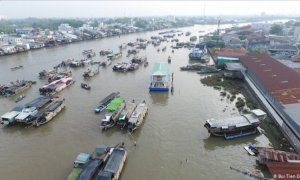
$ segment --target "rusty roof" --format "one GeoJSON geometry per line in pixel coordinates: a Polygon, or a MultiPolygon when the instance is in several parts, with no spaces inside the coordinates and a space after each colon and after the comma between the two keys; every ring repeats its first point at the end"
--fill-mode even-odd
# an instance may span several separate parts
{"type": "Polygon", "coordinates": [[[275,180],[278,179],[298,179],[300,174],[300,163],[296,163],[282,162],[271,162],[267,164],[267,166],[272,175],[275,180]]]}
{"type": "Polygon", "coordinates": [[[251,72],[253,73],[263,86],[265,86],[272,94],[278,100],[283,104],[287,104],[300,103],[300,74],[269,56],[268,54],[259,54],[257,55],[249,55],[241,57],[240,60],[245,67],[251,72]]]}

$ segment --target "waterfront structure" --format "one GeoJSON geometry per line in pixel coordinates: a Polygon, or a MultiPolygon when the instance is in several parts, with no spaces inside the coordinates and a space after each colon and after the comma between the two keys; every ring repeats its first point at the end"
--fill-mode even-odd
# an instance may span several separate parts
{"type": "Polygon", "coordinates": [[[217,66],[220,67],[224,68],[225,64],[230,63],[239,63],[241,57],[246,55],[246,51],[245,51],[241,49],[233,50],[235,49],[224,49],[226,50],[221,50],[216,52],[217,56],[217,66]]]}
{"type": "Polygon", "coordinates": [[[149,88],[150,91],[169,91],[169,80],[170,82],[169,75],[169,71],[168,64],[163,62],[159,62],[161,63],[155,63],[152,71],[150,87],[149,88]]]}
{"type": "Polygon", "coordinates": [[[299,119],[300,99],[300,74],[292,69],[277,61],[268,55],[266,54],[260,54],[256,55],[250,55],[241,57],[241,62],[246,68],[245,74],[251,81],[267,101],[268,105],[274,110],[278,113],[275,115],[271,113],[272,116],[278,118],[273,118],[285,135],[290,141],[296,150],[300,151],[300,123],[299,119]]]}

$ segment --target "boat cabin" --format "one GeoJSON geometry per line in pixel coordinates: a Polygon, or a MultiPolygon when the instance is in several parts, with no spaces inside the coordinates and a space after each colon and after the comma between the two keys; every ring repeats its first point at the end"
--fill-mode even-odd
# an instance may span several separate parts
{"type": "Polygon", "coordinates": [[[169,71],[168,64],[166,63],[160,62],[162,63],[155,63],[152,71],[150,87],[149,88],[150,91],[169,91],[169,71]]]}
{"type": "Polygon", "coordinates": [[[74,162],[74,167],[82,167],[86,165],[91,159],[91,154],[87,153],[80,153],[76,158],[74,162]]]}

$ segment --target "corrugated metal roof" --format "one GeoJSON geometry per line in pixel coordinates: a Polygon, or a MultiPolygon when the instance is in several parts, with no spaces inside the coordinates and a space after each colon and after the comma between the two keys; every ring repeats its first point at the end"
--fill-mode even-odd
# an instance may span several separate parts
{"type": "Polygon", "coordinates": [[[272,163],[268,163],[267,166],[272,175],[275,180],[278,179],[298,179],[300,175],[300,163],[296,163],[282,162],[270,162],[272,163]]]}
{"type": "Polygon", "coordinates": [[[253,73],[260,82],[272,93],[274,97],[278,99],[281,103],[285,104],[300,103],[300,77],[299,73],[277,61],[268,55],[266,54],[258,54],[260,55],[248,56],[244,56],[240,59],[242,63],[249,71],[253,73]]]}
{"type": "Polygon", "coordinates": [[[246,52],[240,51],[218,51],[215,53],[219,56],[228,57],[234,57],[238,58],[246,55],[246,52]]]}
{"type": "Polygon", "coordinates": [[[159,62],[161,63],[155,63],[153,68],[152,71],[153,76],[154,74],[165,75],[167,76],[169,72],[168,64],[163,62],[159,62]]]}

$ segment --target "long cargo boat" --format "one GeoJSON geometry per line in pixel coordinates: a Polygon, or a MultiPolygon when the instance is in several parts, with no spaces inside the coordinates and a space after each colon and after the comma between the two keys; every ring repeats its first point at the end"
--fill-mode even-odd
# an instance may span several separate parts
{"type": "Polygon", "coordinates": [[[83,179],[81,180],[91,179],[95,179],[92,177],[95,177],[100,169],[101,167],[103,170],[104,165],[107,161],[113,150],[113,147],[111,147],[104,145],[100,145],[95,148],[95,149],[93,153],[81,152],[76,158],[73,165],[73,168],[71,172],[67,178],[67,180],[76,180],[83,179]]]}
{"type": "Polygon", "coordinates": [[[136,129],[141,126],[141,125],[144,121],[146,115],[148,111],[148,108],[145,101],[141,103],[140,103],[132,114],[132,115],[129,120],[128,119],[127,126],[129,131],[132,132],[136,129]]]}
{"type": "Polygon", "coordinates": [[[15,122],[25,124],[31,124],[32,122],[32,117],[34,116],[41,110],[45,107],[46,107],[52,102],[52,98],[51,97],[47,97],[41,96],[43,97],[39,97],[28,103],[24,105],[24,107],[20,113],[15,117],[15,122]]]}
{"type": "Polygon", "coordinates": [[[20,81],[15,82],[17,83],[12,83],[9,85],[3,85],[1,86],[0,84],[0,94],[7,97],[13,96],[21,93],[25,91],[25,90],[30,88],[33,83],[32,81],[27,81],[24,80],[20,81]]]}
{"type": "Polygon", "coordinates": [[[208,131],[211,135],[218,136],[222,136],[226,139],[231,139],[235,138],[249,135],[257,133],[256,129],[260,124],[262,120],[266,118],[266,113],[259,109],[255,109],[257,110],[251,110],[251,114],[245,114],[241,115],[241,116],[218,120],[212,119],[207,120],[204,126],[208,129],[208,131]]]}
{"type": "Polygon", "coordinates": [[[137,106],[134,102],[134,100],[131,102],[126,102],[126,106],[124,110],[122,111],[117,120],[117,124],[120,128],[124,129],[129,119],[132,115],[137,106]]]}
{"type": "Polygon", "coordinates": [[[101,126],[102,130],[105,130],[112,127],[116,124],[117,116],[118,118],[121,112],[122,112],[125,107],[124,99],[122,98],[115,98],[108,104],[107,108],[108,112],[105,114],[105,118],[103,119],[101,119],[100,128],[101,126]]]}
{"type": "Polygon", "coordinates": [[[44,124],[50,121],[51,120],[60,112],[65,108],[65,99],[62,100],[58,100],[53,102],[47,107],[37,113],[38,114],[33,117],[33,123],[35,126],[39,126],[44,124]]]}
{"type": "Polygon", "coordinates": [[[119,147],[121,148],[114,148],[105,166],[98,174],[96,178],[98,180],[104,180],[102,179],[109,180],[117,180],[119,179],[125,163],[127,156],[127,151],[123,148],[119,147]]]}
{"type": "Polygon", "coordinates": [[[61,91],[74,83],[76,81],[73,81],[71,77],[65,77],[67,78],[62,78],[58,80],[56,80],[52,82],[47,85],[46,85],[39,89],[41,95],[53,95],[61,91]]]}
{"type": "Polygon", "coordinates": [[[102,100],[100,102],[99,106],[96,107],[94,111],[96,112],[94,113],[99,113],[106,108],[109,103],[121,93],[118,92],[114,92],[112,93],[102,100]]]}

